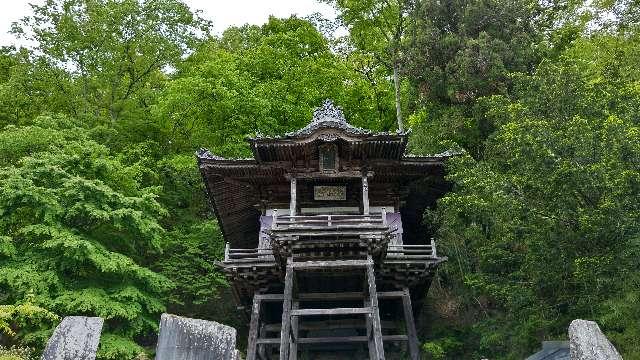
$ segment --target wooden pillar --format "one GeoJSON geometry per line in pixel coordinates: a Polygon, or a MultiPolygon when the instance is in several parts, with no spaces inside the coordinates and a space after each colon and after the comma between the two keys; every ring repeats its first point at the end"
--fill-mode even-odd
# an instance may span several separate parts
{"type": "MultiPolygon", "coordinates": [[[[258,358],[261,360],[266,360],[267,358],[267,347],[263,344],[258,346],[258,358]]],[[[267,337],[267,332],[265,326],[265,324],[261,324],[259,334],[259,338],[263,339],[267,337]]]]}
{"type": "Polygon", "coordinates": [[[255,360],[257,353],[257,342],[258,332],[260,324],[260,319],[261,299],[259,294],[254,294],[252,312],[251,316],[249,334],[248,338],[247,355],[247,360],[255,360]]]}
{"type": "Polygon", "coordinates": [[[431,238],[430,243],[432,252],[432,256],[433,258],[437,258],[438,256],[437,257],[436,247],[435,243],[434,238],[431,238]]]}
{"type": "MultiPolygon", "coordinates": [[[[369,360],[377,360],[375,345],[373,339],[372,318],[372,314],[366,315],[366,320],[365,325],[366,327],[367,341],[369,356],[369,360]]],[[[369,307],[372,305],[368,299],[364,301],[364,306],[369,307]]]]}
{"type": "Polygon", "coordinates": [[[283,297],[283,304],[280,339],[280,360],[289,360],[289,344],[291,325],[291,313],[293,289],[293,258],[289,257],[287,261],[285,279],[285,285],[283,297]]]}
{"type": "Polygon", "coordinates": [[[411,302],[410,295],[408,288],[404,288],[404,295],[402,296],[402,300],[404,312],[404,317],[406,325],[406,330],[407,334],[409,351],[411,360],[420,360],[420,352],[418,344],[417,333],[416,329],[413,315],[411,302]]]}
{"type": "Polygon", "coordinates": [[[370,255],[368,255],[367,260],[368,260],[367,269],[367,278],[369,294],[369,298],[371,309],[372,333],[376,356],[376,360],[383,360],[385,359],[382,335],[381,322],[379,312],[378,299],[375,281],[375,273],[373,267],[373,261],[370,255]]]}
{"type": "MultiPolygon", "coordinates": [[[[289,356],[289,360],[297,360],[297,340],[299,335],[298,332],[299,328],[298,324],[299,320],[299,316],[293,316],[291,319],[291,338],[289,356]]],[[[299,301],[292,301],[292,309],[299,309],[299,301]]]]}
{"type": "Polygon", "coordinates": [[[290,216],[295,216],[296,214],[297,198],[297,180],[295,177],[291,177],[290,184],[291,188],[290,199],[290,216]]]}
{"type": "Polygon", "coordinates": [[[367,174],[363,174],[362,177],[362,195],[363,213],[364,215],[368,215],[370,211],[369,206],[369,197],[368,190],[369,190],[367,174]]]}

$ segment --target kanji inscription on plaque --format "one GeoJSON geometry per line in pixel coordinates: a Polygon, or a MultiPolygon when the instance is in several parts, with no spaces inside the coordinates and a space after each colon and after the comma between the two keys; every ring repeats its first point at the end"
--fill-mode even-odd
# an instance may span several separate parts
{"type": "Polygon", "coordinates": [[[314,186],[314,200],[342,201],[346,200],[346,186],[314,186]]]}

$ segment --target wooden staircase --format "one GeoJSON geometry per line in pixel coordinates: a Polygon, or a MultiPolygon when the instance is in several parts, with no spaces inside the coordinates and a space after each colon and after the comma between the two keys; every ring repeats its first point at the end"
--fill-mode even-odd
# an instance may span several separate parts
{"type": "MultiPolygon", "coordinates": [[[[283,294],[254,294],[247,354],[247,360],[270,360],[274,359],[287,360],[298,360],[300,346],[320,344],[366,343],[370,359],[385,360],[384,341],[408,342],[409,351],[413,360],[419,359],[419,351],[408,289],[378,293],[375,280],[374,263],[370,255],[365,259],[312,261],[298,261],[292,256],[287,259],[283,294]],[[301,274],[318,272],[329,274],[337,272],[362,273],[366,283],[362,292],[311,293],[302,293],[298,291],[297,276],[301,274]],[[301,337],[301,319],[335,317],[347,316],[355,319],[360,317],[367,334],[353,336],[341,336],[301,337]],[[378,302],[380,298],[402,300],[407,334],[383,335],[378,302]],[[282,313],[279,337],[267,337],[263,320],[263,305],[270,302],[282,302],[282,313]],[[338,301],[359,302],[363,306],[355,307],[307,307],[307,304],[329,303],[338,301]],[[278,357],[272,357],[273,351],[266,350],[279,346],[278,357]]],[[[357,321],[350,320],[354,329],[360,327],[357,321]]]]}

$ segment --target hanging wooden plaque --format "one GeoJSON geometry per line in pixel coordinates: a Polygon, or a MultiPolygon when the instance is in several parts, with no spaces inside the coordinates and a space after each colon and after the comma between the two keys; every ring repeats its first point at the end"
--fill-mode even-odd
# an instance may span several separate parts
{"type": "Polygon", "coordinates": [[[346,186],[314,186],[314,200],[333,201],[346,201],[346,186]]]}

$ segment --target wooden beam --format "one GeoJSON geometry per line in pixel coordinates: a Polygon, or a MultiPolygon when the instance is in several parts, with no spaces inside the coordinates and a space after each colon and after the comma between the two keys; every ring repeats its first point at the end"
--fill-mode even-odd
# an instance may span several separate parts
{"type": "MultiPolygon", "coordinates": [[[[332,343],[336,343],[359,342],[368,342],[367,336],[345,336],[343,337],[322,337],[306,338],[302,338],[298,339],[300,344],[309,344],[332,343]]],[[[383,336],[383,340],[394,341],[406,341],[406,335],[389,335],[387,336],[383,336]]]]}
{"type": "Polygon", "coordinates": [[[364,298],[365,294],[361,292],[346,292],[342,293],[298,293],[297,298],[301,301],[310,301],[325,300],[329,299],[334,300],[358,300],[364,298]]]}
{"type": "Polygon", "coordinates": [[[291,190],[290,197],[290,216],[295,216],[296,214],[297,199],[296,201],[297,194],[297,181],[296,177],[291,177],[290,184],[291,187],[290,192],[291,190]]]}
{"type": "Polygon", "coordinates": [[[375,273],[373,267],[373,263],[369,254],[367,259],[371,261],[367,266],[366,270],[367,274],[367,280],[370,299],[372,327],[373,343],[376,355],[376,360],[384,360],[385,358],[382,334],[380,317],[379,313],[378,300],[375,279],[375,273]]]}
{"type": "MultiPolygon", "coordinates": [[[[298,331],[321,330],[353,329],[366,329],[366,324],[365,319],[341,319],[320,320],[314,319],[310,319],[298,325],[298,331]]],[[[281,329],[281,325],[279,321],[278,323],[266,324],[263,327],[265,331],[279,334],[281,329]]],[[[397,329],[398,327],[395,321],[382,321],[381,324],[383,329],[397,329]]]]}
{"type": "Polygon", "coordinates": [[[368,226],[370,225],[360,226],[351,225],[349,226],[337,226],[312,229],[297,229],[293,228],[283,229],[278,229],[277,232],[272,230],[272,232],[277,241],[281,241],[283,236],[294,237],[323,237],[325,238],[330,237],[334,239],[341,237],[364,238],[382,238],[391,236],[392,232],[388,231],[383,226],[368,226]]]}
{"type": "Polygon", "coordinates": [[[257,353],[257,344],[256,340],[258,336],[259,325],[260,321],[260,317],[261,299],[255,294],[253,301],[252,313],[250,323],[250,327],[248,339],[247,354],[247,360],[255,360],[257,353]]]}
{"type": "Polygon", "coordinates": [[[405,292],[401,291],[387,291],[385,292],[378,292],[378,298],[399,298],[403,296],[405,292]]]}
{"type": "Polygon", "coordinates": [[[280,360],[289,360],[289,344],[291,320],[292,295],[293,293],[293,275],[294,270],[293,265],[293,258],[289,257],[287,261],[285,279],[285,283],[281,326],[280,345],[280,351],[279,356],[280,360]]]}
{"type": "MultiPolygon", "coordinates": [[[[367,315],[366,318],[366,324],[367,346],[369,354],[369,360],[376,360],[377,356],[376,355],[376,349],[373,340],[372,315],[367,315]]],[[[363,301],[365,306],[370,306],[370,301],[371,300],[367,299],[363,301]]]]}
{"type": "Polygon", "coordinates": [[[300,344],[312,344],[333,343],[338,343],[361,342],[367,342],[367,336],[344,336],[342,337],[325,337],[303,338],[299,338],[300,344]]]}
{"type": "Polygon", "coordinates": [[[268,302],[266,301],[273,302],[281,301],[284,299],[284,295],[282,294],[257,294],[253,296],[258,298],[262,301],[268,302]]]}
{"type": "Polygon", "coordinates": [[[341,315],[364,314],[368,314],[372,313],[372,309],[369,307],[364,307],[360,308],[340,308],[318,309],[307,309],[291,310],[291,316],[312,316],[335,315],[341,315]]]}
{"type": "Polygon", "coordinates": [[[261,339],[257,339],[257,343],[260,344],[267,344],[276,345],[280,345],[280,338],[259,338],[261,339]]]}
{"type": "Polygon", "coordinates": [[[364,173],[362,176],[362,198],[363,210],[363,214],[368,215],[370,210],[369,205],[369,191],[368,178],[364,173]]]}
{"type": "MultiPolygon", "coordinates": [[[[298,328],[299,318],[294,316],[291,320],[291,337],[292,341],[290,343],[289,360],[297,360],[297,354],[298,350],[297,346],[298,340],[298,328]]],[[[292,305],[293,312],[299,309],[299,301],[294,301],[292,305]]]]}
{"type": "Polygon", "coordinates": [[[264,324],[260,326],[259,336],[261,336],[255,341],[258,345],[258,357],[262,360],[268,360],[267,353],[267,349],[265,345],[258,342],[259,338],[260,339],[266,338],[267,332],[267,326],[268,325],[264,324]]]}
{"type": "Polygon", "coordinates": [[[384,341],[406,341],[408,340],[406,335],[402,334],[398,335],[383,335],[383,337],[382,337],[384,341]]]}
{"type": "MultiPolygon", "coordinates": [[[[343,293],[298,293],[297,298],[301,301],[308,301],[325,300],[329,299],[334,300],[361,300],[367,295],[362,292],[345,292],[343,293]]],[[[384,292],[378,292],[377,294],[379,299],[386,298],[401,298],[405,294],[404,291],[388,291],[384,292]]]]}
{"type": "Polygon", "coordinates": [[[341,178],[352,178],[356,179],[363,176],[367,177],[371,177],[375,174],[372,170],[364,174],[360,171],[354,170],[346,170],[348,171],[326,172],[298,172],[294,174],[288,174],[284,176],[287,178],[291,178],[294,176],[300,179],[318,179],[341,178]]]}
{"type": "Polygon", "coordinates": [[[412,309],[409,289],[405,287],[404,292],[405,293],[402,297],[403,308],[407,334],[409,351],[411,360],[420,360],[420,353],[414,319],[412,309]]]}
{"type": "Polygon", "coordinates": [[[341,268],[360,268],[368,266],[373,264],[373,260],[335,260],[331,261],[312,261],[298,262],[293,264],[293,268],[297,270],[330,269],[341,268]]]}
{"type": "MultiPolygon", "coordinates": [[[[310,344],[333,343],[360,342],[367,342],[367,336],[347,336],[343,337],[324,337],[302,338],[298,338],[298,344],[310,344]]],[[[280,338],[261,338],[257,340],[258,344],[269,344],[273,345],[280,344],[280,338]]],[[[386,335],[382,337],[386,341],[407,341],[406,335],[386,335]]]]}

